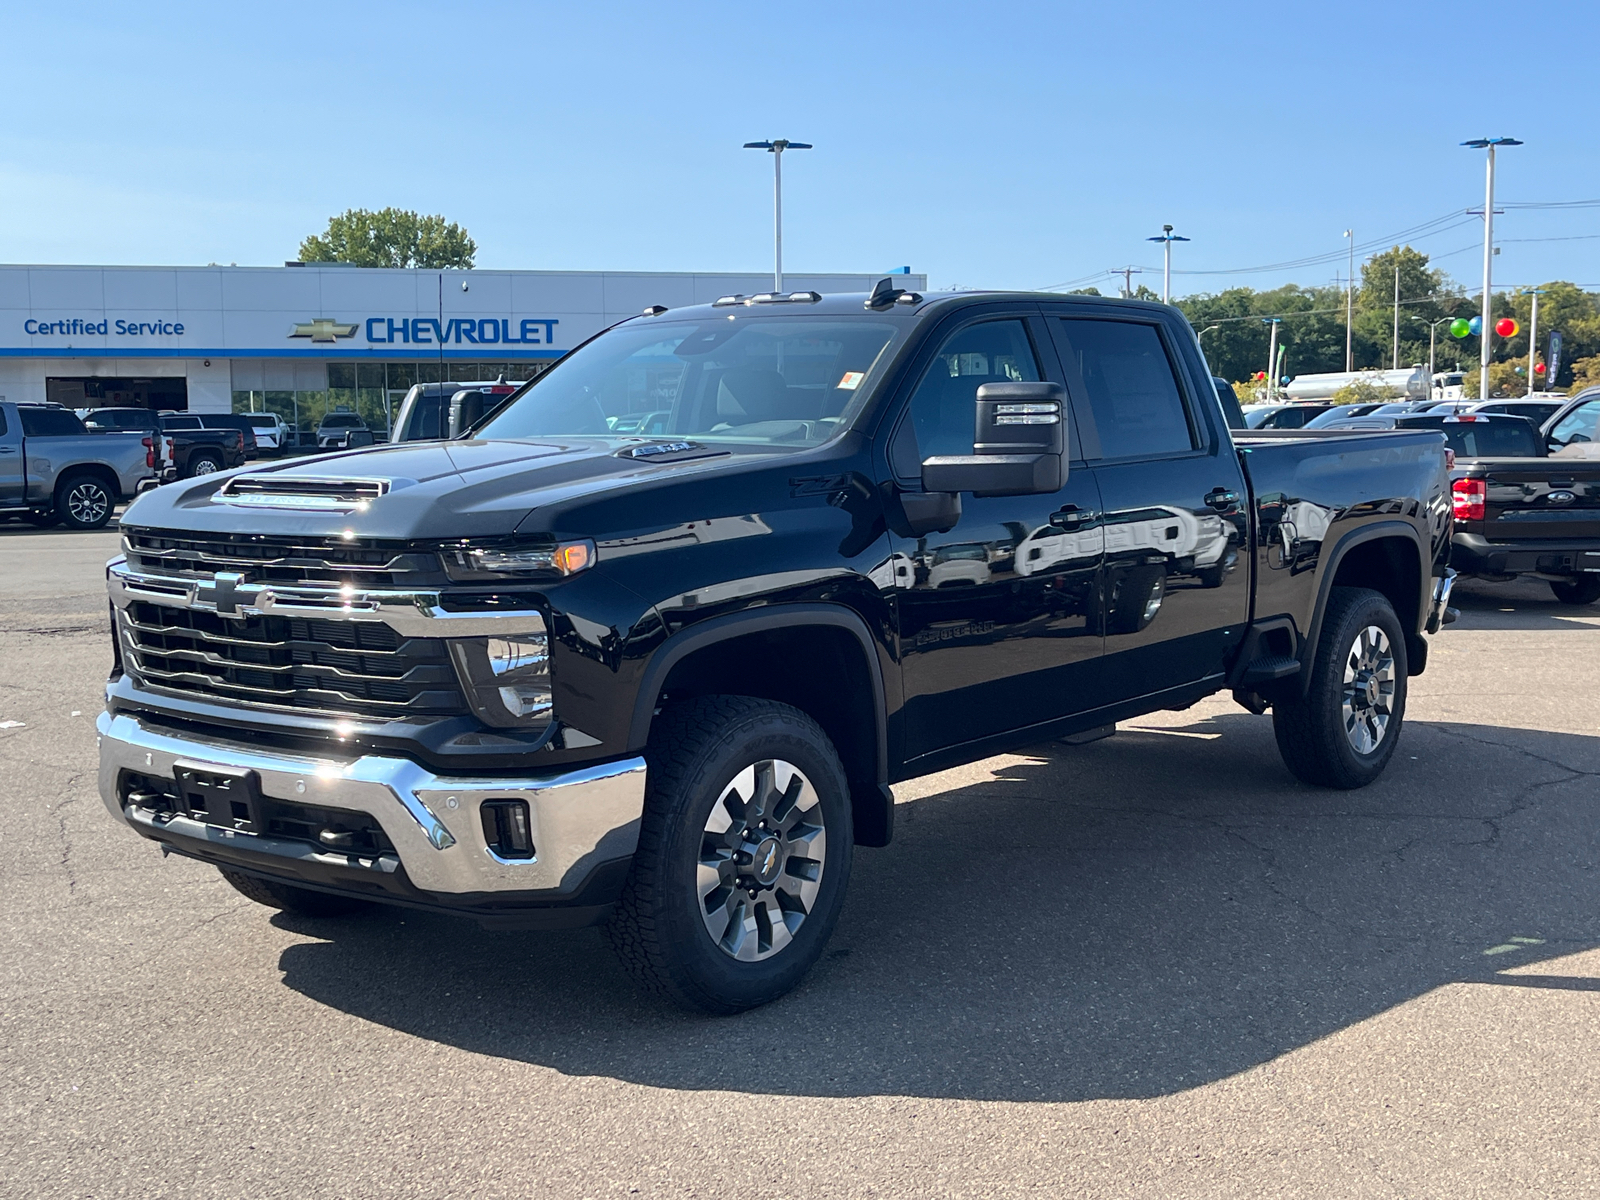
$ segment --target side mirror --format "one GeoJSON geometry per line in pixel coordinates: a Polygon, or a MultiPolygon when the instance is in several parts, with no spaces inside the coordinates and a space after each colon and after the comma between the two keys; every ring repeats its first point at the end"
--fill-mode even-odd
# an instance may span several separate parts
{"type": "Polygon", "coordinates": [[[986,383],[977,390],[973,455],[967,456],[935,456],[922,461],[923,490],[930,493],[972,493],[978,496],[1046,494],[1058,491],[1067,480],[1066,393],[1060,384],[1041,382],[986,383]]]}

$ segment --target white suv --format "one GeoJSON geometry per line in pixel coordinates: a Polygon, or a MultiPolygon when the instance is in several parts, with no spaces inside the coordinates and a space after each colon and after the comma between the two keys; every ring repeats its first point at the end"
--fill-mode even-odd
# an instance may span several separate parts
{"type": "Polygon", "coordinates": [[[261,451],[281,452],[289,443],[290,427],[279,414],[267,412],[245,414],[254,429],[257,442],[261,451]]]}

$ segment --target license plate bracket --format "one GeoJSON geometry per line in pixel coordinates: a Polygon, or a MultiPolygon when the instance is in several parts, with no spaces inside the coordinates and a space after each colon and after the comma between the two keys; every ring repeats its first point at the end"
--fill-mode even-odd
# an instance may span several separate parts
{"type": "Polygon", "coordinates": [[[206,764],[179,762],[173,765],[180,807],[187,816],[224,829],[256,833],[261,832],[261,796],[259,776],[256,771],[220,767],[206,764]]]}

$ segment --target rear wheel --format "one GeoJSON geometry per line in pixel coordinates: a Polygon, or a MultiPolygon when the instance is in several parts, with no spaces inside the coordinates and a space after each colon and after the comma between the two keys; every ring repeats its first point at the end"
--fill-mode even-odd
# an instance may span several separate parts
{"type": "Polygon", "coordinates": [[[838,917],[851,864],[852,833],[848,786],[834,747],[812,719],[789,705],[743,697],[713,696],[692,700],[662,714],[648,748],[649,788],[634,864],[607,932],[622,962],[644,986],[689,1008],[731,1014],[774,1000],[795,986],[819,957],[838,917]]]}
{"type": "Polygon", "coordinates": [[[371,903],[360,899],[340,896],[268,880],[219,867],[221,876],[241,894],[258,903],[295,915],[311,917],[331,917],[347,915],[363,911],[371,907],[371,903]]]}
{"type": "Polygon", "coordinates": [[[188,467],[188,475],[192,477],[215,473],[222,469],[222,464],[219,458],[209,453],[202,453],[191,458],[188,467]]]}
{"type": "Polygon", "coordinates": [[[1550,587],[1558,602],[1569,605],[1584,605],[1591,604],[1600,599],[1600,575],[1587,575],[1569,582],[1551,582],[1550,587]]]}
{"type": "Polygon", "coordinates": [[[108,523],[114,508],[114,498],[103,480],[93,474],[79,473],[62,480],[56,491],[55,515],[67,528],[79,530],[92,530],[101,528],[108,523]]]}
{"type": "Polygon", "coordinates": [[[1345,790],[1362,787],[1378,778],[1392,756],[1402,728],[1406,698],[1407,666],[1404,632],[1386,596],[1370,589],[1334,588],[1330,596],[1305,695],[1273,703],[1274,732],[1284,762],[1302,783],[1345,790]]]}

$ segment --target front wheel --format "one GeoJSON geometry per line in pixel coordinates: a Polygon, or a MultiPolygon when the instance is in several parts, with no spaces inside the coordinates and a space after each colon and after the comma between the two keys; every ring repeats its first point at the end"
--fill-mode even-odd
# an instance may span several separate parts
{"type": "Polygon", "coordinates": [[[789,705],[744,697],[710,695],[673,707],[659,718],[647,751],[648,791],[634,863],[607,933],[624,965],[647,988],[692,1009],[731,1014],[769,1002],[793,988],[820,956],[838,917],[851,865],[853,840],[848,785],[833,744],[810,717],[789,705]]]}
{"type": "Polygon", "coordinates": [[[1370,589],[1336,588],[1331,592],[1305,695],[1273,703],[1274,733],[1284,762],[1298,779],[1313,786],[1346,789],[1363,787],[1377,779],[1393,755],[1403,724],[1408,674],[1405,639],[1400,623],[1386,596],[1370,589]]]}
{"type": "Polygon", "coordinates": [[[1589,605],[1600,599],[1600,575],[1587,575],[1568,582],[1551,582],[1550,587],[1555,597],[1560,603],[1568,605],[1589,605]]]}

